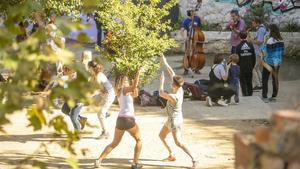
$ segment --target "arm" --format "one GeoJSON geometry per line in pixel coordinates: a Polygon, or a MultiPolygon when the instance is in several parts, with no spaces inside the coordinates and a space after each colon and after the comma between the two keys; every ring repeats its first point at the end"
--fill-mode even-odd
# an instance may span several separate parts
{"type": "Polygon", "coordinates": [[[170,76],[172,78],[176,75],[174,71],[168,63],[164,55],[162,53],[161,58],[161,60],[164,65],[166,66],[170,76]]]}
{"type": "Polygon", "coordinates": [[[132,93],[133,98],[134,97],[137,97],[138,95],[138,86],[140,78],[141,70],[142,69],[139,69],[136,75],[134,80],[133,81],[132,86],[125,88],[124,87],[124,91],[125,93],[123,94],[132,93]]]}
{"type": "Polygon", "coordinates": [[[171,102],[171,104],[175,105],[177,101],[170,95],[165,92],[164,91],[164,79],[165,81],[164,77],[164,73],[162,73],[160,79],[160,86],[159,93],[160,97],[161,97],[171,102]]]}
{"type": "Polygon", "coordinates": [[[242,20],[240,20],[240,22],[237,28],[238,29],[233,29],[234,32],[238,34],[243,31],[245,30],[245,26],[246,26],[244,21],[242,20]]]}
{"type": "Polygon", "coordinates": [[[229,67],[227,68],[224,64],[224,69],[221,69],[220,72],[221,76],[224,81],[227,81],[228,79],[228,73],[229,67]]]}

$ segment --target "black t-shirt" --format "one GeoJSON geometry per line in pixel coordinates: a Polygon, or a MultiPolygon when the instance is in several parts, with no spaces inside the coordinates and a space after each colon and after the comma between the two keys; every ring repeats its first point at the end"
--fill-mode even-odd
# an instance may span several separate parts
{"type": "Polygon", "coordinates": [[[239,57],[239,61],[238,66],[239,64],[241,73],[246,72],[252,72],[253,69],[255,65],[256,61],[255,51],[252,43],[246,42],[248,41],[243,40],[237,47],[237,53],[239,57]]]}

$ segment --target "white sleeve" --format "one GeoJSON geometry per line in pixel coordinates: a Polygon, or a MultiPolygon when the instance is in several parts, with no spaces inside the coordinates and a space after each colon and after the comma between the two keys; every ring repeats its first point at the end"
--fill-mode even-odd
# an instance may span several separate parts
{"type": "Polygon", "coordinates": [[[97,81],[101,83],[105,83],[108,79],[107,78],[103,73],[99,73],[97,77],[97,81]]]}

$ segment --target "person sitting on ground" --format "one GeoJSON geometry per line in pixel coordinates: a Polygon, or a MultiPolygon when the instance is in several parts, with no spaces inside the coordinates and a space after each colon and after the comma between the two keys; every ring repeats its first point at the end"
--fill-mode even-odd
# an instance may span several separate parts
{"type": "Polygon", "coordinates": [[[270,24],[272,25],[269,25],[269,31],[270,37],[267,41],[267,44],[263,47],[262,54],[264,56],[263,61],[264,59],[263,65],[262,80],[263,84],[262,97],[265,102],[272,101],[276,101],[276,98],[278,94],[279,84],[278,78],[279,70],[280,66],[282,62],[282,58],[284,51],[284,44],[283,39],[280,33],[278,26],[274,24],[270,24]],[[268,81],[270,73],[272,74],[272,80],[273,92],[272,97],[268,99],[267,95],[268,93],[268,81]]]}
{"type": "Polygon", "coordinates": [[[222,106],[228,106],[225,101],[229,100],[235,93],[231,88],[230,89],[226,83],[225,83],[228,79],[228,73],[225,62],[224,56],[220,54],[221,55],[216,55],[214,59],[214,65],[213,65],[209,74],[210,80],[209,79],[208,92],[208,96],[206,97],[206,101],[208,106],[212,106],[214,104],[212,103],[222,106]]]}
{"type": "MultiPolygon", "coordinates": [[[[229,72],[228,70],[229,78],[229,85],[234,91],[235,92],[234,97],[235,104],[238,104],[239,102],[239,95],[240,77],[240,66],[236,64],[239,62],[239,56],[236,54],[232,54],[229,58],[231,62],[229,66],[229,72]]],[[[231,101],[231,99],[229,99],[228,102],[229,104],[231,101]]]]}
{"type": "Polygon", "coordinates": [[[88,66],[89,70],[92,75],[92,79],[94,83],[95,81],[95,86],[97,86],[97,89],[100,89],[100,92],[97,93],[97,95],[102,95],[97,97],[99,97],[103,98],[100,110],[97,114],[102,130],[102,132],[98,138],[108,138],[109,134],[107,127],[107,122],[106,118],[107,118],[108,111],[115,99],[115,92],[112,85],[108,79],[103,72],[103,66],[100,64],[94,61],[89,61],[88,66]]]}
{"type": "Polygon", "coordinates": [[[192,168],[195,169],[197,166],[198,162],[184,143],[181,138],[181,130],[183,122],[182,108],[183,100],[183,91],[182,87],[184,83],[184,81],[182,77],[175,74],[173,70],[167,62],[166,58],[162,55],[162,63],[166,66],[170,76],[172,80],[172,92],[173,93],[169,94],[164,91],[164,80],[165,78],[163,72],[160,79],[160,86],[159,95],[163,98],[167,100],[166,111],[168,115],[168,119],[162,128],[160,132],[159,136],[165,146],[169,152],[169,157],[165,160],[171,161],[175,161],[176,159],[170,147],[166,141],[166,138],[168,134],[172,133],[173,138],[177,146],[181,148],[191,159],[192,161],[192,168]]]}
{"type": "Polygon", "coordinates": [[[253,81],[252,79],[253,73],[252,73],[254,68],[256,64],[256,60],[254,46],[249,42],[247,42],[247,33],[245,32],[241,32],[240,34],[241,42],[237,47],[237,53],[239,57],[239,61],[238,64],[240,67],[240,72],[241,70],[240,77],[240,78],[242,93],[243,96],[252,96],[253,92],[253,87],[252,83],[253,81]]]}

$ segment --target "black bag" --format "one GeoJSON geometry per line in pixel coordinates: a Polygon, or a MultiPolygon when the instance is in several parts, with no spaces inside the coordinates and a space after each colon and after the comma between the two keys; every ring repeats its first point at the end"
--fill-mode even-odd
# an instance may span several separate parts
{"type": "Polygon", "coordinates": [[[189,83],[185,82],[183,86],[183,89],[189,91],[192,95],[192,99],[199,100],[203,100],[201,101],[205,100],[205,96],[206,97],[203,92],[203,91],[198,85],[191,83],[189,83]]]}
{"type": "Polygon", "coordinates": [[[144,90],[140,90],[142,91],[139,91],[138,102],[141,106],[157,106],[158,104],[157,99],[154,97],[149,93],[144,90]]]}
{"type": "Polygon", "coordinates": [[[207,96],[208,94],[208,88],[209,80],[203,79],[199,79],[201,80],[197,80],[193,83],[199,86],[203,92],[203,95],[207,96]]]}

